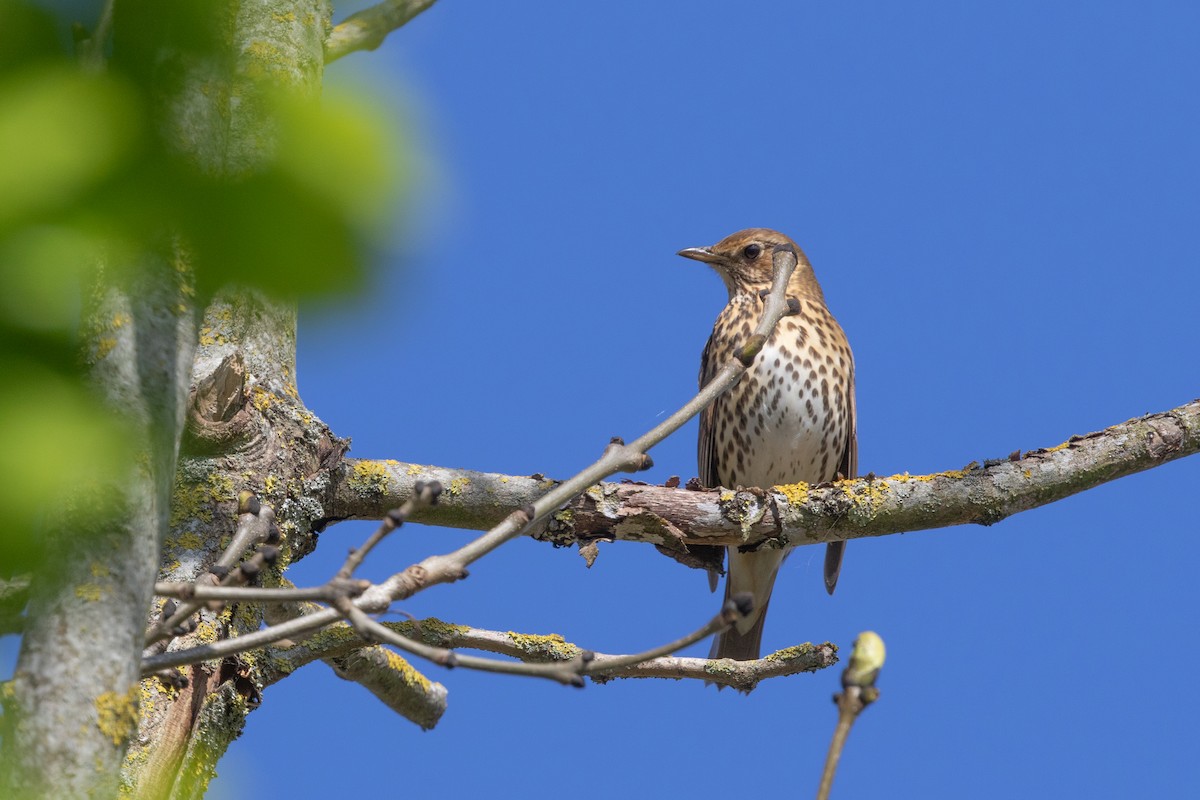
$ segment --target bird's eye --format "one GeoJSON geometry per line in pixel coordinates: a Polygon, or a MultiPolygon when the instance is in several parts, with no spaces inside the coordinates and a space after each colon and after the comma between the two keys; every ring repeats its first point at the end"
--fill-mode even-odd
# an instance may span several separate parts
{"type": "Polygon", "coordinates": [[[762,253],[762,247],[757,244],[749,244],[742,251],[744,256],[749,260],[754,260],[762,253]]]}

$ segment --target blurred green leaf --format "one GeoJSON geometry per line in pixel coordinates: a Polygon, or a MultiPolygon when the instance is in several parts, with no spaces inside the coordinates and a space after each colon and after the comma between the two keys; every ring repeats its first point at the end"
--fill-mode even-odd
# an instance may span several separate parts
{"type": "Polygon", "coordinates": [[[329,198],[353,226],[365,232],[378,233],[385,230],[394,217],[399,195],[408,179],[408,167],[403,158],[407,151],[399,127],[365,97],[343,93],[336,96],[326,95],[320,105],[280,102],[277,107],[280,126],[278,161],[280,168],[314,191],[329,198]]]}
{"type": "Polygon", "coordinates": [[[0,537],[0,575],[12,575],[36,567],[40,552],[36,532],[39,521],[52,514],[54,507],[72,489],[111,476],[130,462],[125,438],[114,420],[77,381],[46,368],[32,360],[4,352],[0,356],[0,429],[0,504],[5,510],[5,534],[0,537]]]}
{"type": "Polygon", "coordinates": [[[97,253],[105,250],[106,241],[75,227],[63,225],[25,226],[0,242],[0,318],[11,325],[46,333],[57,333],[71,330],[78,323],[80,311],[80,289],[86,272],[95,261],[97,253]]]}
{"type": "Polygon", "coordinates": [[[9,0],[0,0],[0,72],[19,65],[46,59],[61,59],[63,55],[55,29],[54,18],[43,10],[34,8],[26,3],[9,0]]]}
{"type": "Polygon", "coordinates": [[[0,226],[20,219],[71,205],[83,192],[111,173],[133,145],[139,114],[130,94],[116,81],[103,76],[86,75],[67,66],[53,66],[10,74],[0,85],[0,153],[6,154],[0,165],[0,226]]]}

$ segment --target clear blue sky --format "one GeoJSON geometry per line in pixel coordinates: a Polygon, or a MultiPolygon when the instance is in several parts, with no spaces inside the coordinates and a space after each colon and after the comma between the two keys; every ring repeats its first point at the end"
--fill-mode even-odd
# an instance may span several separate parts
{"type": "MultiPolygon", "coordinates": [[[[330,91],[364,80],[407,121],[421,166],[413,207],[364,294],[302,314],[299,380],[306,403],[353,443],[353,455],[563,478],[593,459],[611,435],[637,436],[693,392],[699,353],[725,295],[717,276],[673,253],[752,225],[780,228],[805,247],[857,356],[861,471],[940,471],[1062,440],[1200,396],[1196,226],[1200,218],[1200,7],[1185,3],[669,3],[441,2],[373,53],[357,54],[330,69],[330,91]]],[[[987,527],[965,527],[852,543],[836,597],[824,596],[818,548],[799,549],[783,566],[764,639],[768,648],[829,639],[846,648],[859,630],[878,630],[889,646],[880,699],[853,730],[834,796],[947,798],[1197,796],[1195,675],[1200,460],[1192,458],[987,527]]],[[[272,689],[222,766],[213,796],[317,796],[337,789],[468,797],[813,794],[833,723],[839,669],[769,682],[748,697],[691,683],[625,681],[573,691],[537,681],[428,669],[450,688],[450,708],[439,728],[424,734],[318,663],[272,689]]],[[[692,630],[717,607],[704,578],[639,545],[608,545],[590,572],[575,552],[524,541],[476,565],[468,582],[423,593],[403,610],[483,627],[550,633],[607,653],[639,650],[692,630]]],[[[413,527],[371,558],[366,574],[379,578],[471,534],[413,527]]],[[[321,553],[293,570],[297,583],[323,580],[366,529],[345,524],[324,533],[321,553]]],[[[695,424],[655,450],[652,480],[695,475],[695,424]]]]}

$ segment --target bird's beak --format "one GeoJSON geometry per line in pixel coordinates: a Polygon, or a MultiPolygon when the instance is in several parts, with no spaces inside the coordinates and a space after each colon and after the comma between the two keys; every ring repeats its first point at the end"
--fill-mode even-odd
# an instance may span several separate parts
{"type": "Polygon", "coordinates": [[[695,247],[688,248],[678,251],[677,255],[687,258],[708,263],[715,263],[718,259],[710,247],[695,247]]]}

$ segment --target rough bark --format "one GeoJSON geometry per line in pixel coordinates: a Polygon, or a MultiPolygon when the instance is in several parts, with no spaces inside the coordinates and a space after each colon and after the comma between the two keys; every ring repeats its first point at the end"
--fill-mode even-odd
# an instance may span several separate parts
{"type": "Polygon", "coordinates": [[[7,796],[81,797],[113,794],[127,743],[137,726],[139,653],[145,611],[151,600],[161,532],[165,527],[195,336],[186,275],[161,256],[149,255],[133,268],[129,279],[100,291],[91,319],[104,333],[92,337],[90,378],[111,412],[125,424],[135,458],[121,474],[97,476],[96,485],[79,489],[47,530],[48,552],[62,554],[33,585],[27,623],[11,689],[10,772],[7,796]]]}

